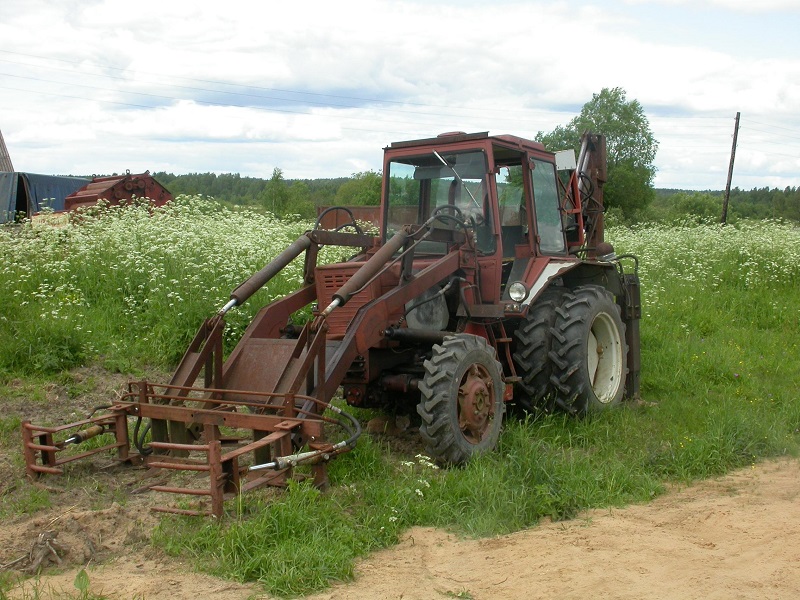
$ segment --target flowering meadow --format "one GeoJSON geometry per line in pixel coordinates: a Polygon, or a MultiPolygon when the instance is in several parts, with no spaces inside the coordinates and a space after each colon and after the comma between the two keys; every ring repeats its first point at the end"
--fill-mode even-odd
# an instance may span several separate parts
{"type": "Polygon", "coordinates": [[[695,392],[711,381],[734,383],[740,386],[746,377],[769,385],[775,377],[797,376],[797,334],[800,328],[800,227],[785,222],[766,220],[741,223],[735,226],[712,225],[638,226],[631,228],[613,228],[607,233],[619,253],[631,252],[639,257],[643,304],[642,331],[644,389],[681,387],[695,392]]]}
{"type": "MultiPolygon", "coordinates": [[[[246,210],[232,211],[201,197],[182,197],[160,209],[143,204],[86,211],[81,216],[54,224],[45,217],[0,230],[0,300],[5,308],[0,319],[0,373],[51,373],[98,359],[109,368],[125,371],[147,362],[167,368],[177,363],[197,328],[228,301],[230,292],[314,224],[246,210]]],[[[227,314],[226,344],[231,348],[260,306],[299,287],[302,276],[302,259],[293,262],[245,305],[227,314]]],[[[334,247],[322,251],[320,260],[339,258],[334,247]]]]}
{"type": "MultiPolygon", "coordinates": [[[[55,226],[46,218],[0,228],[0,339],[0,374],[52,373],[88,362],[100,361],[110,368],[124,370],[149,362],[168,368],[176,363],[198,326],[226,302],[230,291],[313,225],[309,222],[275,217],[250,210],[231,210],[201,196],[181,197],[164,208],[153,208],[141,204],[95,211],[55,226]]],[[[621,253],[634,253],[639,257],[644,309],[642,328],[646,340],[708,338],[722,321],[768,329],[797,329],[796,293],[800,279],[800,228],[771,220],[730,226],[712,225],[611,227],[607,236],[621,253]]],[[[301,281],[302,260],[296,260],[249,302],[229,313],[226,341],[230,349],[260,306],[297,288],[301,281]]],[[[341,249],[324,248],[321,261],[342,258],[341,249]]],[[[652,348],[650,343],[643,345],[645,354],[652,348]]]]}
{"type": "MultiPolygon", "coordinates": [[[[742,222],[732,225],[643,225],[610,227],[606,234],[619,254],[637,254],[642,287],[642,398],[594,417],[578,420],[557,414],[506,420],[498,449],[458,469],[437,469],[426,457],[378,437],[362,436],[355,450],[330,463],[331,492],[323,495],[309,485],[293,482],[280,497],[247,493],[227,507],[231,515],[223,524],[164,517],[151,542],[211,573],[243,581],[259,581],[271,594],[303,594],[352,577],[354,558],[395,542],[403,531],[414,525],[448,527],[469,535],[495,535],[534,526],[540,518],[566,519],[584,509],[647,501],[663,491],[665,482],[686,481],[723,473],[768,457],[797,452],[800,427],[798,335],[800,311],[800,227],[776,221],[742,222]]],[[[0,228],[0,390],[12,377],[42,381],[76,365],[96,364],[125,373],[153,364],[166,369],[176,364],[199,325],[228,301],[229,292],[312,225],[251,211],[228,209],[200,197],[183,197],[161,210],[139,205],[96,211],[56,226],[45,219],[0,228]]],[[[302,264],[297,261],[246,304],[229,312],[227,342],[229,349],[261,305],[298,287],[302,264]]],[[[15,492],[23,505],[27,488],[20,482],[15,492]]],[[[323,260],[341,259],[329,247],[323,260]]]]}
{"type": "Polygon", "coordinates": [[[795,451],[800,427],[800,356],[797,349],[800,330],[800,227],[771,219],[724,226],[719,224],[659,226],[640,225],[633,228],[613,228],[607,233],[619,253],[632,252],[639,256],[643,298],[642,337],[642,397],[649,419],[636,425],[645,434],[634,441],[644,452],[645,466],[670,477],[689,479],[720,473],[763,457],[795,451]]]}

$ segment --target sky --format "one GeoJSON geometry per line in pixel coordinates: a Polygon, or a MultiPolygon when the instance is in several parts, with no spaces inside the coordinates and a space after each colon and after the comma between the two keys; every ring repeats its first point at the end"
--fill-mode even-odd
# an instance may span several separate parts
{"type": "Polygon", "coordinates": [[[658,145],[655,187],[694,190],[725,189],[737,111],[741,114],[732,185],[742,189],[800,185],[800,0],[548,0],[340,0],[334,1],[206,0],[4,0],[0,6],[0,127],[15,170],[34,173],[85,175],[146,171],[235,173],[268,179],[277,166],[287,179],[339,177],[382,168],[382,149],[393,141],[430,137],[446,131],[486,132],[530,137],[568,123],[601,89],[619,87],[642,106],[658,145]]]}

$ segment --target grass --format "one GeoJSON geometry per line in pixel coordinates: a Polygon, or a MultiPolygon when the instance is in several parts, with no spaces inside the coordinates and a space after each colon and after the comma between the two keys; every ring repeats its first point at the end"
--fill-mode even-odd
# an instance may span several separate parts
{"type": "MultiPolygon", "coordinates": [[[[90,591],[90,580],[85,570],[81,569],[76,575],[73,585],[76,591],[59,589],[55,589],[51,586],[45,586],[37,578],[32,582],[24,582],[21,587],[21,597],[18,593],[13,596],[22,600],[106,600],[108,596],[95,594],[90,591]]],[[[6,600],[10,598],[3,589],[13,585],[13,580],[4,581],[0,577],[0,600],[6,600]]]]}
{"type": "MultiPolygon", "coordinates": [[[[796,385],[800,378],[796,336],[800,306],[800,229],[775,221],[724,227],[712,225],[612,227],[607,234],[618,251],[638,254],[643,287],[642,352],[642,402],[579,421],[557,415],[521,421],[508,419],[497,450],[457,469],[438,470],[425,457],[399,454],[364,435],[357,448],[330,464],[331,492],[322,495],[307,484],[295,484],[275,498],[252,493],[227,506],[230,516],[221,524],[178,517],[163,518],[152,542],[169,553],[191,560],[204,571],[241,581],[259,581],[269,593],[288,596],[304,594],[352,577],[355,558],[393,544],[407,528],[417,525],[443,527],[467,536],[495,535],[532,527],[543,518],[570,519],[584,509],[645,502],[663,492],[667,484],[709,477],[771,457],[797,453],[800,413],[796,385]]],[[[39,231],[33,224],[20,231],[0,233],[0,251],[4,257],[17,256],[15,266],[0,273],[0,295],[7,305],[27,301],[30,307],[0,321],[0,337],[27,341],[0,347],[0,394],[14,377],[29,382],[52,376],[79,395],[80,385],[61,373],[67,366],[97,360],[114,369],[141,369],[153,358],[173,363],[201,321],[226,301],[228,292],[304,229],[259,215],[209,208],[196,199],[184,199],[175,209],[149,217],[133,208],[91,220],[78,232],[39,231]],[[16,256],[12,249],[33,247],[16,256]]],[[[247,306],[256,307],[296,285],[297,274],[291,272],[247,306]]],[[[0,435],[11,443],[15,421],[0,420],[0,435]]],[[[238,311],[231,334],[239,333],[252,314],[238,311]]],[[[453,597],[469,597],[466,589],[453,597]]]]}

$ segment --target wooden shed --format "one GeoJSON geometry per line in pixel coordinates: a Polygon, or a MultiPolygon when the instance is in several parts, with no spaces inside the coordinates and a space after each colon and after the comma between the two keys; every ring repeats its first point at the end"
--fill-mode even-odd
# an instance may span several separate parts
{"type": "Polygon", "coordinates": [[[96,204],[98,200],[105,199],[112,205],[117,205],[123,200],[130,200],[134,198],[147,198],[153,201],[157,206],[161,206],[173,198],[171,193],[153,178],[148,171],[141,174],[132,174],[128,171],[123,176],[94,177],[88,184],[66,197],[64,204],[66,210],[72,210],[84,206],[90,206],[96,204]]]}

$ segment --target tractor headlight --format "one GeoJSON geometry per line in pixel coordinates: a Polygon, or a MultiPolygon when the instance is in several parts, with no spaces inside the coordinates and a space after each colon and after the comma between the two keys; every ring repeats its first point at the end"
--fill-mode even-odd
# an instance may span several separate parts
{"type": "Polygon", "coordinates": [[[508,289],[509,295],[512,300],[516,302],[521,302],[527,298],[529,291],[525,284],[520,281],[515,281],[509,285],[508,289]]]}

